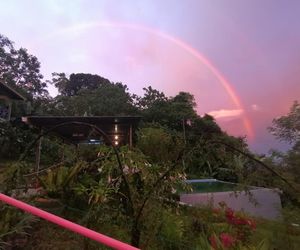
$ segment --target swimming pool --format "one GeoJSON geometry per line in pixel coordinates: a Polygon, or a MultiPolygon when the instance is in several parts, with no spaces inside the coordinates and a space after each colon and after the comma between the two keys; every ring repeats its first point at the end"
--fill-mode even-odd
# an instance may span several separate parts
{"type": "Polygon", "coordinates": [[[260,187],[246,186],[239,184],[221,181],[214,179],[197,179],[195,180],[187,180],[186,183],[191,186],[192,191],[184,191],[180,192],[180,202],[194,206],[212,206],[218,208],[220,202],[225,202],[227,206],[236,211],[243,211],[257,217],[261,217],[269,219],[276,219],[281,218],[281,202],[279,192],[279,190],[260,187]]]}
{"type": "Polygon", "coordinates": [[[192,180],[187,180],[186,183],[191,187],[192,191],[188,193],[204,193],[223,192],[234,191],[238,191],[242,190],[242,187],[237,184],[228,182],[220,181],[216,179],[196,179],[192,180]]]}

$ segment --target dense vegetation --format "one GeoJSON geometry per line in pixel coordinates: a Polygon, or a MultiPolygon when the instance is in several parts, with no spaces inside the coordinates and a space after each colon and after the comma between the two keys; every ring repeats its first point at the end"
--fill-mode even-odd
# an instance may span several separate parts
{"type": "MultiPolygon", "coordinates": [[[[55,97],[50,97],[46,89],[46,83],[39,72],[40,66],[38,60],[24,49],[15,49],[12,42],[4,36],[0,36],[0,66],[1,80],[10,85],[25,92],[31,104],[30,115],[75,115],[80,116],[123,115],[139,115],[143,117],[140,127],[136,134],[135,147],[131,149],[125,146],[118,148],[119,162],[113,149],[104,145],[98,146],[82,145],[77,149],[70,145],[66,145],[56,138],[48,136],[43,140],[41,165],[42,170],[38,177],[34,174],[34,150],[26,148],[37,135],[35,130],[23,124],[19,117],[29,112],[27,103],[14,103],[12,121],[0,123],[0,190],[11,195],[16,195],[31,203],[83,225],[145,249],[234,249],[281,249],[285,248],[296,249],[299,244],[299,228],[291,224],[300,224],[299,212],[300,116],[300,104],[295,102],[288,115],[274,120],[270,130],[277,138],[291,142],[291,149],[285,153],[273,152],[269,155],[255,155],[249,150],[245,138],[237,138],[229,135],[222,130],[211,116],[200,117],[195,110],[196,105],[192,93],[181,92],[173,97],[168,97],[163,93],[150,87],[144,88],[144,96],[138,96],[128,92],[127,86],[121,83],[114,83],[100,76],[84,73],[75,73],[68,76],[64,73],[53,73],[53,79],[47,82],[58,88],[59,94],[55,97]],[[282,197],[284,209],[283,221],[273,222],[260,219],[252,219],[248,215],[235,212],[222,203],[219,209],[188,207],[178,204],[176,190],[189,188],[182,183],[188,178],[211,178],[251,185],[280,188],[283,192],[282,197]],[[39,193],[26,197],[21,193],[37,182],[41,186],[39,193]]],[[[0,245],[4,248],[9,245],[25,249],[99,249],[99,245],[32,217],[5,205],[1,204],[0,245]]]]}

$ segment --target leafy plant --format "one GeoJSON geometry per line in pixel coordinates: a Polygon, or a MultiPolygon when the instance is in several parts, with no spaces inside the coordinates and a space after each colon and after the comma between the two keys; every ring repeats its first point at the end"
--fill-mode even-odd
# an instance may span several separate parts
{"type": "Polygon", "coordinates": [[[1,220],[0,221],[0,249],[5,249],[6,246],[15,244],[13,239],[15,239],[19,237],[23,237],[28,234],[28,229],[30,229],[31,228],[33,223],[37,221],[37,218],[29,214],[25,214],[18,210],[9,206],[5,205],[0,205],[1,220]]]}
{"type": "Polygon", "coordinates": [[[69,167],[61,166],[55,169],[50,169],[48,170],[46,175],[42,176],[39,177],[40,183],[42,186],[47,192],[49,196],[55,197],[59,197],[66,194],[67,191],[70,190],[72,185],[78,177],[78,173],[88,166],[84,163],[85,162],[78,161],[73,167],[69,167]]]}

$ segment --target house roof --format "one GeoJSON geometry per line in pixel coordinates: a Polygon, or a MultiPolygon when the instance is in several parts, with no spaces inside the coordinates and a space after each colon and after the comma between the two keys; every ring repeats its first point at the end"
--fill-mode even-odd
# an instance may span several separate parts
{"type": "Polygon", "coordinates": [[[8,99],[17,100],[25,100],[27,99],[11,87],[8,85],[0,81],[0,96],[4,96],[10,98],[8,99]]]}
{"type": "Polygon", "coordinates": [[[28,116],[22,118],[22,121],[28,124],[32,125],[41,129],[46,130],[52,129],[51,133],[54,133],[62,138],[66,141],[74,144],[85,143],[91,143],[99,141],[105,141],[105,138],[92,128],[88,124],[93,125],[100,129],[108,136],[111,141],[115,141],[117,137],[117,139],[120,144],[125,144],[129,143],[130,129],[136,129],[142,117],[136,116],[90,116],[86,117],[80,116],[28,116]]]}

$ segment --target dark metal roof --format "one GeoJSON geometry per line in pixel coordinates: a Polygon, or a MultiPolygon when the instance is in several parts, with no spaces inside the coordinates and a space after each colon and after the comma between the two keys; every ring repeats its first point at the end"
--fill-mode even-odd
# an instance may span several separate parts
{"type": "Polygon", "coordinates": [[[99,128],[113,141],[117,135],[119,144],[127,144],[129,141],[130,132],[130,128],[135,129],[142,117],[134,116],[90,116],[86,117],[78,116],[29,116],[27,117],[23,117],[22,121],[26,123],[40,128],[44,130],[53,129],[52,132],[69,142],[76,144],[81,143],[92,143],[99,140],[104,142],[105,140],[100,134],[87,125],[88,124],[94,125],[99,128]]]}
{"type": "Polygon", "coordinates": [[[4,83],[3,84],[0,80],[0,96],[5,96],[11,99],[16,100],[26,100],[26,98],[24,97],[19,93],[8,85],[4,83]]]}

